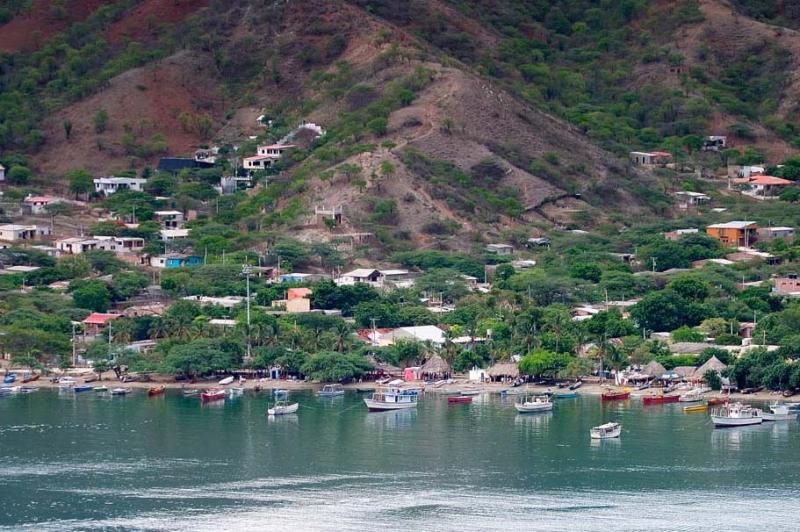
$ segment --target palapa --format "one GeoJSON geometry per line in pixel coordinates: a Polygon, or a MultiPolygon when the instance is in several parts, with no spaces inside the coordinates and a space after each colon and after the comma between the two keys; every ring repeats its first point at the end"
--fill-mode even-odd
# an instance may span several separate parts
{"type": "Polygon", "coordinates": [[[420,369],[420,374],[449,374],[451,370],[450,367],[444,359],[436,353],[428,359],[420,369]]]}
{"type": "Polygon", "coordinates": [[[372,365],[374,369],[393,376],[398,375],[402,375],[403,372],[401,368],[394,366],[390,364],[378,361],[374,356],[368,355],[366,358],[368,362],[372,365]]]}
{"type": "Polygon", "coordinates": [[[704,377],[706,372],[714,370],[721,374],[723,370],[728,367],[715,356],[712,357],[694,371],[693,378],[702,380],[704,377]]]}
{"type": "Polygon", "coordinates": [[[657,361],[653,360],[646,365],[642,369],[642,373],[652,377],[659,377],[667,373],[667,370],[657,361]]]}
{"type": "Polygon", "coordinates": [[[508,362],[496,363],[489,368],[487,372],[490,378],[508,377],[515,378],[519,377],[519,370],[516,363],[508,362]]]}

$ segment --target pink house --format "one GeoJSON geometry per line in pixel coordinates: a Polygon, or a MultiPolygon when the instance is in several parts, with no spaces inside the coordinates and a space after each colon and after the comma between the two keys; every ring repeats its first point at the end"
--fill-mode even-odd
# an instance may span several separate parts
{"type": "Polygon", "coordinates": [[[403,379],[407,381],[413,381],[421,379],[421,367],[408,367],[403,370],[403,379]]]}

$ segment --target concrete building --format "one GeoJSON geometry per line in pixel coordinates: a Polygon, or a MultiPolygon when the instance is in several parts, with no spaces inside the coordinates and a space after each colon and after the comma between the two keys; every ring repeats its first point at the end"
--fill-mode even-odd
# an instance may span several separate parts
{"type": "Polygon", "coordinates": [[[728,246],[743,247],[748,247],[757,240],[757,231],[758,227],[755,221],[731,221],[731,222],[709,225],[706,229],[706,233],[713,238],[717,239],[723,244],[728,246]]]}
{"type": "Polygon", "coordinates": [[[142,178],[122,177],[102,177],[93,180],[96,192],[107,196],[111,195],[121,190],[143,191],[143,187],[147,180],[142,178]]]}
{"type": "Polygon", "coordinates": [[[11,242],[27,241],[40,239],[48,236],[52,233],[50,227],[46,226],[11,224],[0,225],[0,241],[11,242]]]}
{"type": "Polygon", "coordinates": [[[176,229],[182,226],[184,221],[184,215],[181,211],[173,210],[160,210],[154,212],[154,216],[155,220],[162,224],[165,229],[176,229]]]}

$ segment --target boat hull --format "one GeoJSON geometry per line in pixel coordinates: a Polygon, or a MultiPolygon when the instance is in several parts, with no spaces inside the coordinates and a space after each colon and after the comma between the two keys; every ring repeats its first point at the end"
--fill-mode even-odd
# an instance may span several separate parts
{"type": "Polygon", "coordinates": [[[617,438],[621,435],[622,425],[618,425],[612,429],[605,429],[604,431],[602,426],[590,429],[590,435],[591,439],[608,439],[617,438]]]}
{"type": "Polygon", "coordinates": [[[398,410],[416,408],[417,404],[416,402],[400,403],[390,403],[378,401],[365,397],[364,402],[369,411],[383,411],[398,410]]]}
{"type": "Polygon", "coordinates": [[[762,415],[763,421],[786,421],[793,420],[797,418],[797,414],[788,413],[784,414],[766,413],[765,411],[762,415]]]}
{"type": "Polygon", "coordinates": [[[532,405],[528,405],[521,403],[516,403],[514,406],[519,413],[533,413],[548,412],[553,410],[553,406],[552,403],[544,403],[532,405]]]}
{"type": "Polygon", "coordinates": [[[224,400],[227,394],[223,390],[222,392],[210,393],[200,393],[200,399],[203,403],[219,401],[224,400]]]}
{"type": "Polygon", "coordinates": [[[603,393],[600,398],[604,401],[625,400],[629,399],[630,395],[630,392],[614,392],[610,393],[603,393]]]}
{"type": "Polygon", "coordinates": [[[760,424],[764,421],[761,416],[746,418],[735,418],[716,416],[712,415],[711,418],[715,427],[729,427],[744,426],[760,424]]]}
{"type": "Polygon", "coordinates": [[[643,402],[645,405],[656,404],[660,404],[673,403],[678,402],[680,396],[674,395],[663,395],[661,396],[647,396],[643,397],[643,402]]]}
{"type": "Polygon", "coordinates": [[[686,413],[695,413],[704,412],[708,410],[708,405],[702,404],[704,405],[700,405],[690,406],[684,407],[683,411],[686,413]]]}
{"type": "Polygon", "coordinates": [[[447,398],[447,402],[451,404],[471,403],[472,401],[472,397],[466,396],[452,396],[447,398]]]}
{"type": "Polygon", "coordinates": [[[166,388],[162,386],[163,387],[155,388],[150,388],[148,391],[148,396],[153,397],[151,396],[156,396],[165,394],[166,388]]]}
{"type": "Polygon", "coordinates": [[[557,393],[552,396],[556,399],[564,399],[575,398],[578,396],[577,392],[572,391],[574,392],[557,393]]]}
{"type": "Polygon", "coordinates": [[[335,397],[342,396],[346,393],[343,391],[338,391],[336,392],[320,392],[319,391],[318,396],[323,397],[335,397]]]}
{"type": "Polygon", "coordinates": [[[272,416],[279,415],[284,415],[296,413],[299,407],[299,403],[295,403],[290,405],[281,405],[273,407],[268,409],[268,415],[272,416]]]}

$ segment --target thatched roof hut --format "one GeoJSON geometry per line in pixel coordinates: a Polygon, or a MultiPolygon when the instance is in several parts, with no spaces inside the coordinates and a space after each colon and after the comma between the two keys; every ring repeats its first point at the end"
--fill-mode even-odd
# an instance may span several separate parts
{"type": "Polygon", "coordinates": [[[695,366],[677,366],[671,371],[678,375],[683,379],[687,380],[691,378],[696,370],[695,366]]]}
{"type": "Polygon", "coordinates": [[[366,358],[373,367],[376,372],[381,372],[388,375],[393,376],[400,376],[403,374],[403,370],[396,366],[386,363],[378,361],[374,356],[368,355],[366,358]]]}
{"type": "Polygon", "coordinates": [[[511,362],[504,362],[502,363],[496,363],[489,368],[487,372],[491,379],[497,379],[505,377],[515,379],[519,376],[518,364],[511,362]]]}
{"type": "Polygon", "coordinates": [[[652,377],[658,378],[667,373],[667,370],[657,361],[653,360],[642,368],[642,373],[652,377]]]}
{"type": "Polygon", "coordinates": [[[420,374],[425,375],[449,375],[451,371],[449,364],[440,356],[437,354],[433,354],[423,365],[420,369],[420,374]]]}
{"type": "Polygon", "coordinates": [[[728,367],[715,356],[713,356],[698,368],[694,371],[693,378],[695,379],[702,380],[706,372],[714,370],[720,373],[728,367]]]}

